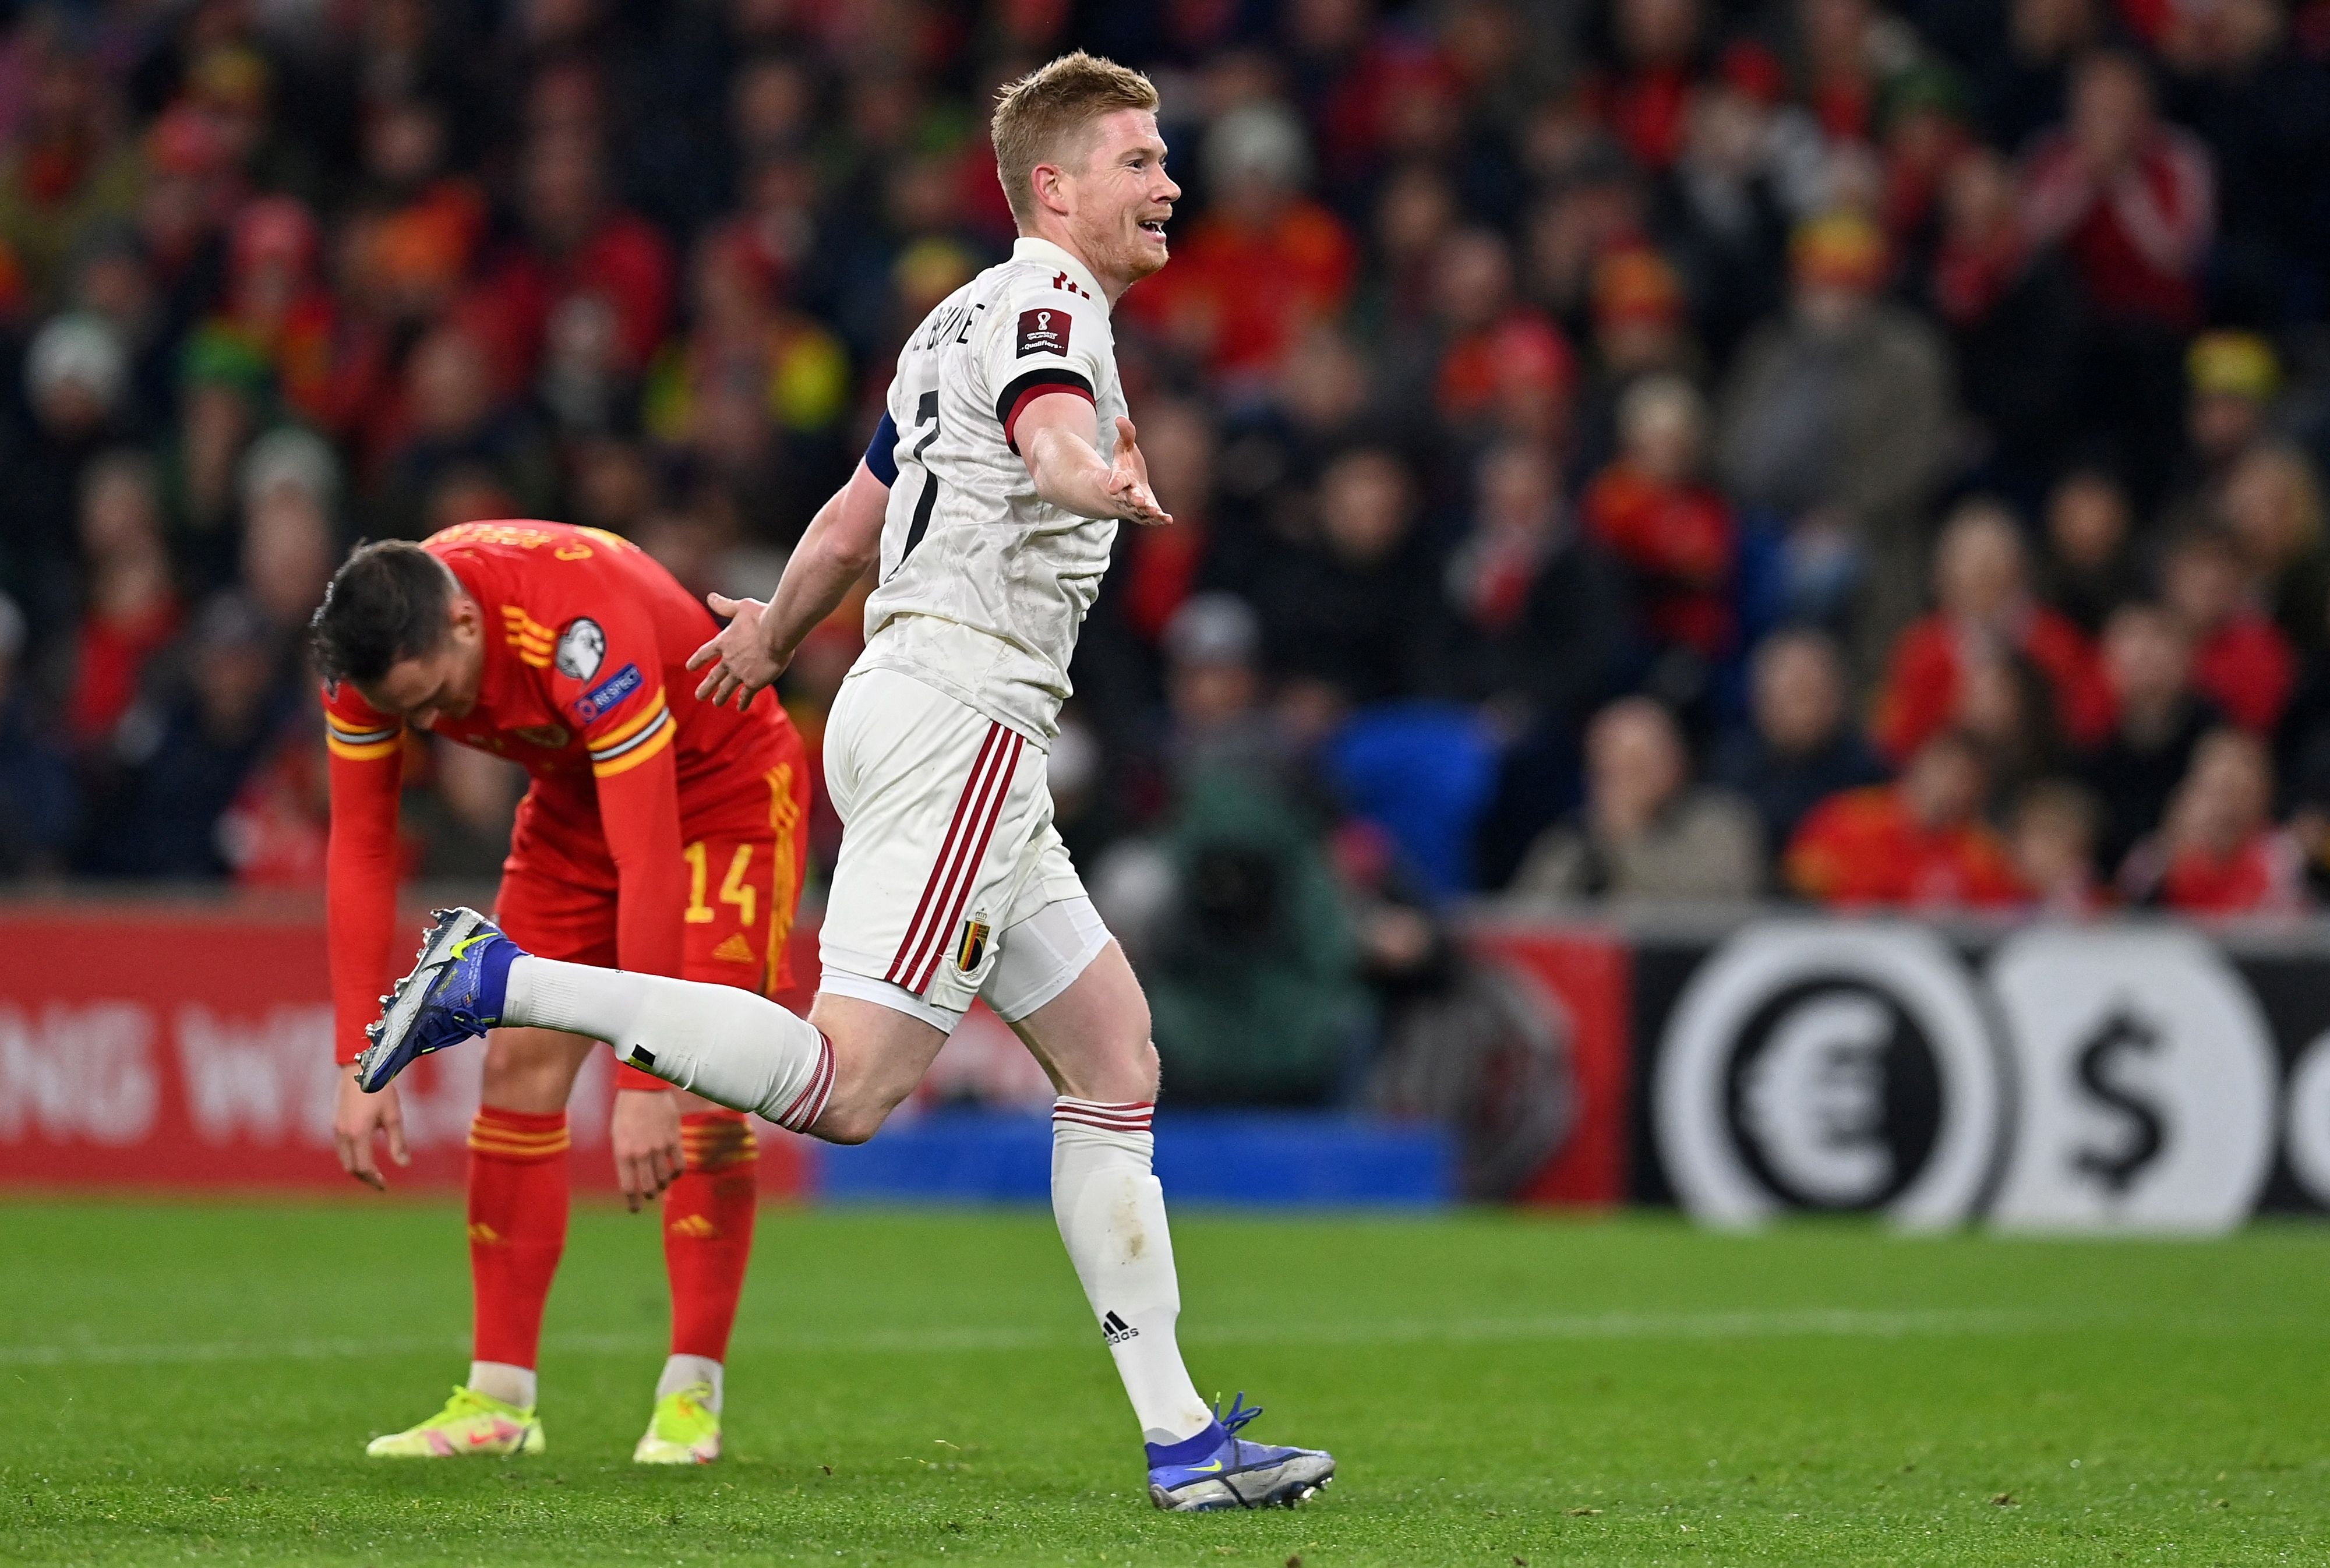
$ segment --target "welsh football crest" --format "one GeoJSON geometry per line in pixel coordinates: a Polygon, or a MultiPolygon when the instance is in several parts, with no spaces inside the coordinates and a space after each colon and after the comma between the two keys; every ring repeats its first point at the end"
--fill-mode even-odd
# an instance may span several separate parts
{"type": "Polygon", "coordinates": [[[561,674],[578,681],[589,680],[598,672],[606,652],[606,638],[602,628],[593,620],[586,617],[572,620],[560,634],[555,651],[555,666],[561,674]]]}

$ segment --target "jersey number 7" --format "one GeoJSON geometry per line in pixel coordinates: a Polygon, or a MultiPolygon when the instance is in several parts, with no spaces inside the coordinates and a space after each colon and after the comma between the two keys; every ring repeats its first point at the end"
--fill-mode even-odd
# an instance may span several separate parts
{"type": "MultiPolygon", "coordinates": [[[[900,557],[901,566],[924,537],[937,496],[938,481],[935,474],[925,466],[924,485],[917,501],[910,530],[900,557]]],[[[931,427],[912,449],[911,458],[918,463],[923,462],[925,453],[940,434],[937,390],[922,393],[918,403],[915,425],[918,430],[926,421],[931,427]]]]}

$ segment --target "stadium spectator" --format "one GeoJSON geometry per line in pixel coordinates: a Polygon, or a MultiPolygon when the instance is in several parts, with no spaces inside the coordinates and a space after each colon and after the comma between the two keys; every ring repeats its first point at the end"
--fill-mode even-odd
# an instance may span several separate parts
{"type": "Polygon", "coordinates": [[[2082,58],[2070,80],[2067,120],[2032,147],[2024,174],[2024,219],[2034,246],[2063,245],[2078,268],[2085,291],[2106,318],[2139,322],[2173,332],[2188,331],[2200,322],[2200,277],[2215,219],[2214,163],[2197,138],[2157,119],[2149,72],[2140,58],[2103,49],[2082,58]]]}
{"type": "Polygon", "coordinates": [[[71,41],[71,30],[61,19],[45,16],[25,27],[24,97],[11,110],[14,122],[5,167],[0,169],[0,244],[6,253],[6,291],[17,304],[53,305],[62,282],[67,259],[90,231],[128,216],[138,198],[141,172],[136,148],[118,134],[119,118],[99,60],[71,41]]]}
{"type": "Polygon", "coordinates": [[[67,732],[76,747],[87,752],[104,746],[142,688],[148,662],[178,634],[182,610],[163,534],[156,476],[150,460],[134,449],[121,449],[92,461],[83,479],[80,530],[89,599],[75,640],[72,685],[66,712],[67,732]]]}
{"type": "Polygon", "coordinates": [[[121,726],[114,744],[123,779],[90,827],[86,870],[115,877],[208,879],[225,876],[234,865],[218,827],[252,770],[301,704],[278,676],[277,650],[262,618],[240,596],[217,596],[201,609],[188,635],[184,687],[156,694],[150,705],[121,726]]]}
{"type": "Polygon", "coordinates": [[[62,873],[70,851],[79,807],[71,769],[63,749],[53,741],[37,711],[33,692],[24,679],[21,663],[29,633],[24,616],[12,600],[0,594],[0,876],[17,878],[62,873]]]}
{"type": "Polygon", "coordinates": [[[1998,694],[1995,681],[1977,687],[1969,677],[1978,666],[1999,677],[2015,657],[2026,659],[2043,675],[2063,732],[2077,744],[2098,741],[2109,723],[2109,700],[2096,666],[2094,650],[2075,625],[2032,597],[2022,536],[2012,515],[1995,502],[1977,498],[1959,505],[1941,532],[1933,569],[1937,609],[1904,631],[1894,650],[1873,725],[1879,747],[1898,764],[1905,763],[1932,735],[1967,720],[1967,702],[1985,703],[1998,694]]]}
{"type": "Polygon", "coordinates": [[[1999,150],[1975,145],[1959,152],[1942,178],[1940,231],[1927,272],[1923,296],[1951,338],[1960,386],[1980,437],[1991,449],[1985,465],[1994,482],[2017,495],[2037,487],[2080,426],[2075,404],[2082,347],[2080,304],[2076,279],[2058,250],[2034,245],[2023,226],[2013,170],[1999,150]]]}
{"type": "Polygon", "coordinates": [[[1747,900],[1763,890],[1764,848],[1753,808],[1726,789],[1691,785],[1689,756],[1679,727],[1669,711],[1647,698],[1630,696],[1601,711],[1586,729],[1586,803],[1575,819],[1549,829],[1531,848],[1510,890],[1519,899],[1572,901],[1589,898],[1628,903],[1691,900],[1747,900]]]}
{"type": "Polygon", "coordinates": [[[1273,666],[1332,693],[1344,703],[1365,704],[1411,694],[1420,688],[1440,638],[1438,606],[1431,595],[1414,592],[1415,584],[1436,575],[1428,543],[1416,531],[1419,499],[1413,473],[1398,455],[1383,446],[1359,446],[1332,459],[1320,477],[1314,497],[1315,540],[1295,550],[1260,590],[1258,601],[1273,666]]]}
{"type": "Polygon", "coordinates": [[[244,458],[241,481],[244,515],[239,576],[257,611],[271,629],[289,677],[298,674],[298,643],[310,615],[320,602],[337,554],[332,513],[337,492],[337,463],[327,444],[306,430],[286,425],[261,437],[244,458]]]}
{"type": "Polygon", "coordinates": [[[1879,296],[1890,269],[1883,235],[1865,217],[1842,211],[1799,225],[1791,241],[1792,305],[1785,320],[1766,324],[1742,346],[1725,386],[1716,448],[1719,469],[1738,499],[1802,524],[1817,520],[1852,542],[1869,572],[1861,618],[1862,640],[1880,648],[1913,613],[1924,574],[1919,512],[1943,472],[1955,401],[1945,345],[1928,323],[1879,296]]]}
{"type": "Polygon", "coordinates": [[[2233,319],[2270,319],[2288,308],[2288,289],[2325,242],[2324,214],[2311,194],[2330,148],[2330,87],[2317,49],[2300,44],[2306,27],[2275,0],[2225,0],[2190,15],[2171,9],[2178,22],[2160,42],[2173,76],[2165,93],[2172,113],[2210,146],[2219,173],[2218,235],[2212,267],[2212,293],[2223,315],[2233,319]]]}
{"type": "Polygon", "coordinates": [[[485,345],[469,331],[451,324],[439,326],[415,345],[409,358],[404,394],[410,412],[410,434],[392,456],[380,489],[379,532],[411,538],[479,516],[537,515],[546,509],[554,477],[550,453],[531,421],[497,392],[485,345]],[[507,499],[503,511],[479,513],[455,501],[464,488],[495,487],[507,499]]]}
{"type": "Polygon", "coordinates": [[[2098,876],[2095,855],[2101,810],[2093,794],[2066,779],[2041,779],[2024,789],[2016,801],[2011,817],[2008,840],[2017,875],[2030,892],[2038,913],[2060,917],[2084,917],[2098,913],[2108,904],[2109,889],[2098,876]]]}
{"type": "Polygon", "coordinates": [[[1663,171],[1679,155],[1683,146],[1695,85],[1702,69],[1703,15],[1698,0],[1620,0],[1612,9],[1611,32],[1616,57],[1609,68],[1588,85],[1594,108],[1638,164],[1652,171],[1663,171]]]}
{"type": "Polygon", "coordinates": [[[2097,850],[2107,871],[2117,868],[2138,839],[2160,822],[2177,787],[2188,772],[2201,738],[2222,723],[2222,715],[2192,685],[2192,649],[2181,622],[2155,603],[2137,601],[2120,608],[2107,625],[2102,641],[2102,666],[2114,700],[2115,718],[2110,735],[2079,759],[2078,775],[2103,805],[2097,850]]]}
{"type": "MultiPolygon", "coordinates": [[[[781,302],[777,268],[759,236],[740,226],[709,233],[697,250],[693,273],[695,319],[687,337],[659,355],[647,374],[645,418],[649,432],[674,449],[687,450],[759,532],[791,540],[806,526],[829,459],[821,445],[847,406],[847,355],[837,336],[781,302]]],[[[630,404],[639,395],[623,364],[611,316],[585,298],[568,301],[553,319],[550,345],[539,383],[541,400],[569,439],[601,435],[630,426],[630,404]]]]}
{"type": "Polygon", "coordinates": [[[2155,496],[2172,441],[2182,336],[2202,324],[2202,271],[2214,226],[2214,174],[2208,150],[2194,137],[2158,120],[2147,67],[2136,55],[2100,48],[2081,58],[2070,80],[2065,123],[2041,138],[2023,160],[2023,223],[2034,247],[2061,246],[2078,275],[2093,322],[2083,383],[2094,428],[2111,434],[2131,472],[2145,476],[2138,494],[2155,496]]]}
{"type": "Polygon", "coordinates": [[[2305,907],[2304,856],[2296,839],[2271,821],[2272,782],[2269,758],[2262,741],[2241,730],[2220,729],[2202,740],[2159,832],[2134,851],[2121,874],[2121,887],[2130,901],[2196,915],[2287,914],[2305,907]]]}
{"type": "Polygon", "coordinates": [[[126,425],[128,367],[127,354],[109,325],[92,315],[69,314],[53,317],[35,334],[24,357],[28,418],[13,431],[7,454],[8,483],[0,489],[0,590],[16,598],[38,643],[55,636],[73,615],[79,597],[75,521],[83,488],[83,469],[100,453],[132,434],[126,425]]]}
{"type": "Polygon", "coordinates": [[[1430,370],[1418,366],[1394,384],[1393,394],[1405,406],[1410,398],[1429,398],[1449,435],[1467,448],[1501,436],[1558,446],[1566,434],[1576,378],[1573,356],[1567,341],[1544,313],[1515,298],[1511,248],[1493,231],[1476,228],[1460,231],[1443,242],[1435,261],[1435,329],[1428,345],[1430,370]]]}
{"type": "Polygon", "coordinates": [[[73,252],[69,306],[106,323],[126,353],[130,369],[124,421],[128,429],[147,432],[162,425],[175,407],[177,378],[176,351],[180,348],[155,272],[135,231],[126,223],[109,223],[91,232],[73,252]]]}
{"type": "Polygon", "coordinates": [[[2261,607],[2258,584],[2232,539],[2215,528],[2195,528],[2173,542],[2161,567],[2162,599],[2193,647],[2193,685],[2234,722],[2259,733],[2271,731],[2280,718],[2295,684],[2296,658],[2289,643],[2261,607]]]}
{"type": "Polygon", "coordinates": [[[1217,772],[1183,791],[1160,838],[1164,897],[1143,968],[1160,1061],[1191,1104],[1315,1104],[1328,1099],[1357,1064],[1371,1021],[1369,1002],[1359,980],[1359,957],[1336,883],[1312,827],[1280,794],[1217,772]]]}
{"type": "Polygon", "coordinates": [[[1751,802],[1761,818],[1763,842],[1775,857],[1792,840],[1805,814],[1828,796],[1882,782],[1886,772],[1852,718],[1842,659],[1833,639],[1815,628],[1785,628],[1761,642],[1752,660],[1749,723],[1719,743],[1710,770],[1711,779],[1751,802]]]}
{"type": "Polygon", "coordinates": [[[231,571],[236,510],[235,479],[245,448],[270,420],[275,409],[273,369],[257,345],[235,334],[198,330],[189,337],[182,364],[178,441],[172,466],[181,553],[198,579],[213,581],[231,571]]]}
{"type": "Polygon", "coordinates": [[[1362,355],[1356,341],[1341,330],[1322,326],[1311,330],[1294,345],[1268,396],[1247,407],[1226,411],[1217,486],[1219,501],[1249,526],[1209,530],[1203,573],[1208,584],[1250,593],[1272,569],[1280,549],[1307,531],[1300,500],[1332,456],[1364,439],[1376,393],[1373,362],[1362,355]]]}
{"type": "Polygon", "coordinates": [[[1884,49],[1879,32],[1881,15],[1870,0],[1802,0],[1793,9],[1793,71],[1798,93],[1833,145],[1864,145],[1876,141],[1880,97],[1888,91],[1889,79],[1902,71],[1901,52],[1884,49]]]}
{"type": "Polygon", "coordinates": [[[1827,197],[1826,147],[1817,123],[1804,109],[1785,101],[1779,64],[1761,45],[1739,40],[1723,51],[1717,74],[1694,91],[1683,149],[1665,194],[1658,227],[1686,283],[1694,317],[1712,352],[1726,358],[1753,326],[1781,309],[1785,300],[1787,233],[1796,222],[1815,213],[1827,197]]]}
{"type": "Polygon", "coordinates": [[[2193,339],[2185,355],[2186,395],[2183,450],[2164,509],[2174,526],[2188,528],[2216,515],[2223,483],[2240,457],[2267,435],[2268,416],[2280,384],[2280,370],[2272,344],[2250,331],[2204,332],[2193,339]]]}
{"type": "Polygon", "coordinates": [[[1155,646],[1197,583],[1216,524],[1217,436],[1209,411],[1193,400],[1157,400],[1144,409],[1139,426],[1141,448],[1149,457],[1160,499],[1176,519],[1170,529],[1138,529],[1122,541],[1111,576],[1131,632],[1147,645],[1155,646]]]}
{"type": "Polygon", "coordinates": [[[1182,789],[1218,772],[1268,786],[1286,782],[1293,764],[1284,733],[1262,705],[1264,693],[1259,664],[1261,628],[1252,607],[1231,594],[1211,590],[1190,598],[1176,610],[1162,638],[1168,660],[1167,692],[1170,722],[1165,757],[1171,782],[1182,789]]]}
{"type": "Polygon", "coordinates": [[[2324,539],[2324,501],[2318,476],[2304,450],[2292,443],[2271,441],[2250,446],[2231,466],[2219,496],[2218,511],[2250,575],[2259,584],[2275,625],[2300,656],[2323,647],[2330,636],[2330,551],[2324,539]]]}
{"type": "Polygon", "coordinates": [[[1310,181],[1312,161],[1304,128],[1285,107],[1264,99],[1222,114],[1207,132],[1200,158],[1209,194],[1206,213],[1177,242],[1174,264],[1150,288],[1128,295],[1129,316],[1153,325],[1234,386],[1269,377],[1311,324],[1336,318],[1350,298],[1357,270],[1357,249],[1339,217],[1302,193],[1310,181]]]}
{"type": "Polygon", "coordinates": [[[2068,760],[2066,741],[2054,691],[2043,668],[2024,653],[1978,643],[1969,649],[1961,672],[1954,726],[1983,751],[1990,789],[1984,814],[1994,822],[2006,820],[2010,808],[2028,787],[2058,772],[2068,760]]]}
{"type": "Polygon", "coordinates": [[[1485,704],[1508,730],[1519,733],[1543,723],[1575,727],[1609,694],[1620,677],[1630,623],[1624,584],[1615,562],[1568,516],[1552,458],[1539,448],[1510,441],[1493,448],[1478,464],[1477,497],[1472,525],[1453,556],[1447,576],[1448,597],[1457,627],[1455,685],[1462,695],[1485,704]]]}
{"type": "Polygon", "coordinates": [[[2058,479],[2048,495],[2045,512],[2045,553],[2041,570],[2041,598],[2090,638],[2100,635],[2111,615],[2121,606],[2144,596],[2145,583],[2135,557],[2130,503],[2123,486],[2101,469],[2072,468],[2058,479]]]}
{"type": "Polygon", "coordinates": [[[1459,213],[1459,199],[1444,171],[1429,164],[1410,162],[1388,174],[1370,209],[1372,246],[1355,291],[1347,323],[1374,342],[1413,336],[1424,329],[1432,305],[1434,264],[1443,243],[1454,230],[1459,213]]]}
{"type": "Polygon", "coordinates": [[[336,334],[336,307],[319,276],[321,239],[314,218],[304,203],[287,196],[267,196],[247,202],[232,221],[228,238],[229,267],[223,308],[197,329],[192,353],[203,354],[206,340],[218,339],[254,357],[264,367],[273,397],[298,416],[322,421],[333,414],[334,341],[336,334]]]}
{"type": "Polygon", "coordinates": [[[1681,279],[1658,250],[1634,243],[1610,251],[1596,264],[1593,281],[1591,352],[1569,424],[1569,453],[1573,471],[1591,474],[1615,458],[1618,443],[1618,408],[1626,392],[1639,378],[1662,373],[1688,379],[1694,386],[1705,376],[1704,358],[1687,314],[1681,279]]]}
{"type": "Polygon", "coordinates": [[[1807,815],[1784,857],[1784,874],[1789,889],[1805,899],[1842,908],[1886,907],[1924,911],[2012,906],[2026,896],[2006,845],[1980,817],[1988,785],[1982,749],[1956,732],[1942,731],[1925,741],[1909,760],[1899,782],[1848,791],[1821,803],[1807,815]]]}
{"type": "Polygon", "coordinates": [[[1628,389],[1618,407],[1620,456],[1588,486],[1580,503],[1581,518],[1589,533],[1626,569],[1632,580],[1633,601],[1657,651],[1681,651],[1709,666],[1732,652],[1736,628],[1731,592],[1738,549],[1730,505],[1700,473],[1705,441],[1705,410],[1697,390],[1678,375],[1662,374],[1642,378],[1628,389]]]}

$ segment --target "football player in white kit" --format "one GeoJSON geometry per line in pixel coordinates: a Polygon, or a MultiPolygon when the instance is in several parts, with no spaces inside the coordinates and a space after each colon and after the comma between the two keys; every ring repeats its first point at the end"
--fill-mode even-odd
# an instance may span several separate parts
{"type": "Polygon", "coordinates": [[[1143,1430],[1152,1501],[1172,1511],[1295,1504],[1331,1480],[1332,1456],[1239,1438],[1254,1408],[1209,1409],[1192,1385],[1175,1341],[1179,1291],[1161,1190],[1151,1172],[1151,1118],[1159,1080],[1146,1002],[1128,962],[1100,921],[1054,827],[1046,770],[1078,628],[1097,591],[1118,524],[1170,524],[1151,493],[1114,364],[1110,310],[1129,286],[1166,264],[1165,224],[1180,191],[1166,173],[1153,86],[1138,72],[1077,52],[1056,60],[1003,90],[992,123],[999,175],[1021,232],[1012,254],[941,303],[902,349],[884,420],[860,467],[812,522],[771,601],[712,600],[731,623],[695,657],[706,699],[751,701],[869,566],[878,565],[864,651],[834,704],[824,748],[829,788],[846,828],[822,930],[822,985],[807,1020],[737,988],[559,963],[524,954],[476,911],[442,912],[358,1067],[367,1091],[387,1082],[408,1062],[498,1024],[564,1029],[608,1041],[626,1061],[706,1098],[838,1143],[863,1142],[914,1087],[973,998],[983,996],[1042,1063],[1056,1086],[1052,1195],[1058,1226],[1143,1430]]]}

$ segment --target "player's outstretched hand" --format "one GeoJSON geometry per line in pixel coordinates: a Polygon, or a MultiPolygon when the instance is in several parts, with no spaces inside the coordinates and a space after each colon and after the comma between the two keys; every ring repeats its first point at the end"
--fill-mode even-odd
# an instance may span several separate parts
{"type": "Polygon", "coordinates": [[[697,699],[723,706],[734,695],[740,711],[748,707],[753,695],[775,681],[788,662],[773,656],[766,647],[760,630],[768,605],[760,600],[732,600],[716,592],[706,595],[706,602],[715,613],[727,619],[729,623],[690,657],[687,666],[692,671],[712,666],[696,690],[697,699]]]}
{"type": "Polygon", "coordinates": [[[609,1129],[619,1185],[630,1211],[635,1213],[667,1189],[685,1169],[681,1119],[676,1093],[668,1091],[618,1090],[609,1129]]]}
{"type": "Polygon", "coordinates": [[[390,1084],[369,1095],[360,1089],[352,1068],[340,1078],[334,1119],[334,1138],[339,1160],[346,1173],[377,1190],[384,1190],[387,1184],[375,1157],[374,1138],[384,1135],[391,1157],[399,1167],[411,1165],[396,1086],[390,1084]]]}
{"type": "Polygon", "coordinates": [[[1174,519],[1160,506],[1150,486],[1145,458],[1136,444],[1137,430],[1132,420],[1120,415],[1115,420],[1116,437],[1106,491],[1119,505],[1118,517],[1145,526],[1169,525],[1174,519]]]}

